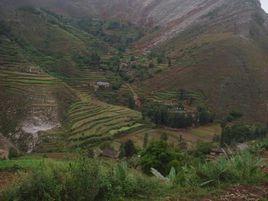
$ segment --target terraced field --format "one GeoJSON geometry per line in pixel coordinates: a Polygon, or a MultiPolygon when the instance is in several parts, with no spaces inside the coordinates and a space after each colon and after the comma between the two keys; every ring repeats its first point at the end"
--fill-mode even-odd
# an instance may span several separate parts
{"type": "Polygon", "coordinates": [[[107,72],[100,71],[96,71],[89,69],[82,69],[78,76],[75,76],[71,78],[68,78],[64,79],[64,81],[74,88],[80,92],[90,94],[93,92],[94,92],[94,85],[99,81],[112,83],[113,82],[115,78],[112,74],[108,74],[107,72]]]}
{"type": "MultiPolygon", "coordinates": [[[[41,147],[40,145],[36,151],[48,152],[62,151],[62,149],[79,146],[94,146],[101,142],[112,140],[116,138],[118,142],[128,139],[132,139],[138,146],[142,146],[145,133],[149,135],[150,140],[158,139],[164,131],[168,134],[170,141],[176,142],[180,136],[180,132],[174,131],[165,131],[165,129],[153,129],[152,125],[145,123],[142,119],[141,113],[124,107],[110,105],[96,100],[89,96],[94,93],[94,86],[97,81],[106,81],[112,84],[116,77],[108,72],[100,71],[95,71],[91,69],[82,69],[79,75],[62,81],[45,73],[37,67],[29,63],[22,55],[19,47],[15,46],[10,40],[1,39],[0,54],[0,87],[13,96],[25,99],[28,104],[30,109],[24,116],[24,121],[26,117],[30,122],[34,121],[32,117],[49,117],[42,122],[60,122],[57,116],[59,105],[65,104],[63,99],[60,104],[56,96],[65,86],[71,93],[69,94],[75,94],[80,101],[73,103],[68,111],[68,128],[47,132],[39,138],[43,140],[41,147]],[[65,82],[73,88],[73,91],[65,82]]],[[[130,87],[124,84],[121,91],[126,94],[131,94],[138,97],[145,97],[156,101],[165,102],[177,99],[178,92],[174,91],[168,91],[150,92],[142,89],[130,87]]],[[[194,93],[190,96],[196,95],[196,99],[202,99],[202,97],[194,93]]]]}
{"type": "MultiPolygon", "coordinates": [[[[199,132],[194,130],[188,131],[161,129],[153,129],[152,125],[143,122],[141,113],[124,107],[111,105],[101,102],[89,96],[89,92],[85,93],[79,89],[74,91],[80,100],[72,104],[68,111],[68,118],[69,122],[67,130],[62,130],[49,132],[41,137],[43,141],[37,151],[47,152],[48,151],[61,151],[66,148],[85,146],[94,146],[104,141],[110,141],[115,139],[119,143],[128,139],[132,139],[138,147],[142,147],[145,134],[149,134],[149,141],[159,139],[163,133],[167,134],[171,143],[177,144],[181,136],[190,141],[202,140],[203,137],[206,138],[206,134],[210,133],[214,134],[214,130],[210,131],[204,130],[204,135],[199,136],[199,132]]],[[[24,97],[29,97],[32,110],[28,113],[35,116],[41,115],[45,113],[53,119],[58,106],[56,99],[53,98],[53,91],[56,86],[64,86],[65,83],[42,72],[28,73],[24,72],[12,71],[0,69],[0,85],[10,92],[15,94],[20,94],[24,97]]],[[[154,92],[150,97],[156,101],[164,101],[176,99],[178,92],[154,92]]],[[[79,80],[80,82],[76,87],[81,86],[81,82],[90,82],[91,80],[96,81],[100,79],[104,81],[105,77],[98,73],[87,74],[89,77],[79,80]]],[[[125,86],[126,91],[131,89],[125,86]]]]}
{"type": "Polygon", "coordinates": [[[146,126],[142,122],[141,124],[142,117],[140,113],[123,107],[106,104],[95,100],[87,101],[83,101],[83,100],[72,105],[69,111],[70,129],[71,135],[70,133],[69,139],[71,142],[72,146],[80,146],[91,145],[100,142],[100,140],[111,140],[118,136],[132,133],[142,129],[146,126]]]}
{"type": "MultiPolygon", "coordinates": [[[[176,100],[175,101],[179,99],[180,93],[179,91],[155,91],[157,92],[152,92],[150,99],[154,101],[161,102],[169,101],[174,100],[176,100]]],[[[203,94],[200,92],[191,91],[187,91],[184,96],[185,96],[185,99],[191,99],[195,102],[197,103],[201,103],[203,102],[205,98],[203,94]]]]}
{"type": "MultiPolygon", "coordinates": [[[[150,89],[144,88],[142,87],[144,86],[136,86],[132,85],[131,87],[132,89],[139,98],[146,99],[155,102],[171,104],[171,103],[178,102],[180,94],[180,91],[171,90],[151,91],[150,89]]],[[[190,90],[185,92],[184,97],[185,100],[191,100],[194,105],[203,105],[206,100],[206,96],[200,91],[190,91],[190,90]]],[[[121,97],[127,96],[125,95],[127,94],[133,94],[133,93],[127,85],[123,85],[120,89],[120,93],[121,97]]]]}
{"type": "Polygon", "coordinates": [[[48,106],[55,106],[56,102],[51,100],[49,94],[50,96],[53,92],[54,88],[61,83],[63,83],[61,81],[50,76],[44,73],[27,73],[15,71],[1,70],[0,71],[0,86],[2,86],[4,90],[8,91],[10,94],[17,95],[22,95],[28,98],[33,104],[43,106],[47,105],[48,106]]]}
{"type": "Polygon", "coordinates": [[[149,135],[148,136],[148,143],[152,142],[153,141],[161,139],[161,137],[164,133],[168,138],[168,141],[170,145],[177,146],[181,143],[184,142],[190,147],[192,147],[196,142],[200,141],[205,142],[209,142],[213,141],[214,137],[219,136],[221,132],[221,128],[219,124],[210,124],[212,125],[203,126],[196,128],[183,129],[161,128],[144,127],[143,129],[137,131],[124,136],[119,137],[119,138],[115,140],[120,143],[126,141],[130,139],[134,142],[137,147],[142,148],[143,146],[145,134],[149,135]]]}

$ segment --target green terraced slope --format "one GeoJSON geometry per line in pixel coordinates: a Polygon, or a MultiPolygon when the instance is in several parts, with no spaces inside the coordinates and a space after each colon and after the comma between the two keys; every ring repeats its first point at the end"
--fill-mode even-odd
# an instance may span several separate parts
{"type": "Polygon", "coordinates": [[[82,101],[78,102],[72,105],[70,109],[68,114],[70,123],[70,134],[69,139],[72,143],[73,146],[87,145],[91,145],[105,140],[111,140],[118,136],[128,134],[138,130],[143,129],[145,125],[141,123],[142,117],[140,113],[129,109],[124,107],[110,105],[94,100],[88,101],[90,102],[82,101]]]}

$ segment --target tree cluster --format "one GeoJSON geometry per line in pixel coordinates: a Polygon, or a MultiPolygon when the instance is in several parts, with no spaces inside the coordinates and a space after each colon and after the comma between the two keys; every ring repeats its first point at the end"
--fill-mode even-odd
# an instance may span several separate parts
{"type": "Polygon", "coordinates": [[[155,168],[156,169],[160,172],[165,175],[167,175],[173,165],[171,164],[179,161],[181,157],[181,155],[168,145],[166,142],[162,141],[156,141],[158,142],[153,142],[141,153],[141,157],[140,164],[142,169],[144,173],[149,174],[150,174],[151,170],[151,168],[155,168]]]}
{"type": "Polygon", "coordinates": [[[212,123],[214,119],[214,115],[206,108],[202,108],[200,107],[195,114],[191,113],[187,113],[186,111],[176,108],[161,104],[157,103],[146,103],[142,109],[142,113],[144,118],[148,118],[154,123],[159,125],[163,125],[174,128],[185,128],[190,127],[194,125],[199,125],[199,124],[203,125],[205,124],[212,123]]]}
{"type": "Polygon", "coordinates": [[[248,124],[237,124],[235,125],[225,126],[223,129],[221,137],[221,142],[222,146],[224,144],[231,145],[229,144],[242,143],[248,141],[257,139],[265,137],[267,133],[267,128],[264,127],[264,126],[257,124],[250,125],[248,124]]]}

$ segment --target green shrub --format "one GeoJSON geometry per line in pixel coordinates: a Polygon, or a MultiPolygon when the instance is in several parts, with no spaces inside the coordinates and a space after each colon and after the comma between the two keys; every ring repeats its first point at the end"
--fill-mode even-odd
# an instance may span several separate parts
{"type": "Polygon", "coordinates": [[[169,174],[170,168],[168,164],[175,160],[181,160],[181,155],[173,149],[168,146],[168,144],[164,141],[157,141],[159,142],[154,142],[149,145],[141,154],[141,159],[140,164],[142,169],[144,173],[149,174],[151,173],[151,168],[153,168],[157,170],[161,173],[165,175],[169,174]]]}
{"type": "Polygon", "coordinates": [[[261,141],[257,141],[251,144],[250,149],[251,153],[259,155],[263,153],[263,152],[268,150],[268,138],[264,138],[266,139],[262,139],[261,141]]]}
{"type": "Polygon", "coordinates": [[[61,167],[62,166],[50,166],[44,163],[33,171],[14,187],[4,193],[2,200],[5,201],[34,201],[38,200],[43,201],[92,201],[97,200],[101,201],[112,200],[120,200],[120,198],[124,198],[142,196],[148,198],[153,194],[157,194],[160,190],[162,186],[158,181],[141,175],[129,169],[124,163],[113,166],[104,165],[97,161],[81,158],[80,160],[61,167]]]}
{"type": "Polygon", "coordinates": [[[69,170],[67,174],[66,173],[67,178],[64,189],[64,193],[68,200],[74,200],[81,201],[85,200],[92,201],[96,199],[94,198],[98,195],[100,186],[100,178],[99,165],[84,158],[82,158],[78,163],[70,164],[69,170]]]}
{"type": "Polygon", "coordinates": [[[214,147],[214,145],[212,143],[208,142],[197,142],[195,150],[193,152],[194,156],[197,157],[203,157],[211,153],[211,152],[214,147]]]}
{"type": "Polygon", "coordinates": [[[136,154],[137,151],[134,144],[132,140],[130,140],[126,141],[127,142],[121,144],[120,149],[120,158],[126,157],[129,158],[133,156],[135,154],[136,154]]]}
{"type": "Polygon", "coordinates": [[[61,200],[61,193],[63,189],[62,182],[60,176],[60,172],[58,171],[53,171],[52,169],[45,167],[41,167],[40,165],[40,168],[34,171],[19,184],[19,185],[8,191],[4,194],[4,199],[2,200],[11,201],[26,201],[24,200],[30,201],[34,201],[38,200],[42,201],[46,201],[61,200]]]}
{"type": "Polygon", "coordinates": [[[178,185],[185,186],[216,186],[222,184],[247,184],[258,183],[264,181],[267,179],[261,169],[262,161],[258,158],[252,154],[248,152],[243,152],[229,158],[221,157],[217,161],[204,162],[200,162],[194,166],[189,165],[185,166],[177,173],[176,182],[178,185]]]}
{"type": "Polygon", "coordinates": [[[12,147],[11,147],[9,151],[9,158],[12,159],[20,156],[20,155],[19,151],[12,147]]]}
{"type": "Polygon", "coordinates": [[[202,125],[207,125],[205,124],[211,123],[213,122],[215,117],[214,117],[215,115],[206,108],[204,107],[198,107],[197,111],[198,110],[197,116],[198,118],[198,123],[202,125]]]}
{"type": "Polygon", "coordinates": [[[199,169],[200,174],[199,177],[202,182],[211,181],[217,184],[226,182],[234,184],[235,183],[255,183],[263,180],[264,176],[260,168],[262,161],[258,158],[248,152],[244,152],[236,155],[230,158],[221,157],[218,161],[214,162],[206,163],[200,166],[199,169]]]}
{"type": "Polygon", "coordinates": [[[242,117],[243,115],[241,112],[237,111],[231,111],[227,117],[226,116],[226,121],[229,122],[235,121],[236,120],[242,117]]]}
{"type": "Polygon", "coordinates": [[[237,143],[241,143],[252,140],[263,138],[266,136],[267,131],[265,127],[261,125],[257,124],[251,124],[253,125],[245,124],[234,124],[236,125],[226,126],[225,126],[222,132],[221,139],[222,146],[224,144],[228,144],[228,145],[237,143]]]}
{"type": "Polygon", "coordinates": [[[10,28],[5,21],[1,20],[0,21],[0,35],[4,34],[5,35],[9,35],[11,30],[10,29],[10,28]]]}
{"type": "Polygon", "coordinates": [[[116,166],[108,172],[106,177],[102,177],[102,179],[100,191],[98,199],[104,200],[108,200],[114,197],[117,201],[119,197],[134,197],[138,195],[142,195],[146,197],[148,197],[158,189],[159,191],[159,184],[158,182],[147,177],[142,176],[137,173],[130,173],[130,172],[125,163],[121,163],[116,166]]]}
{"type": "Polygon", "coordinates": [[[189,114],[184,111],[179,111],[175,108],[172,108],[166,105],[165,105],[158,103],[152,103],[149,102],[145,103],[142,109],[142,114],[144,118],[148,117],[151,121],[155,123],[155,124],[164,125],[175,128],[184,128],[192,126],[195,122],[191,114],[189,114]]]}

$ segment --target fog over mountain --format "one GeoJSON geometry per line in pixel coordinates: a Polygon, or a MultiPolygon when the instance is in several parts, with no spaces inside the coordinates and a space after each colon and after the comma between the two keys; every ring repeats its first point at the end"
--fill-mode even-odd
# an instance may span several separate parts
{"type": "Polygon", "coordinates": [[[268,14],[268,1],[266,0],[260,0],[262,5],[262,7],[268,14]]]}

